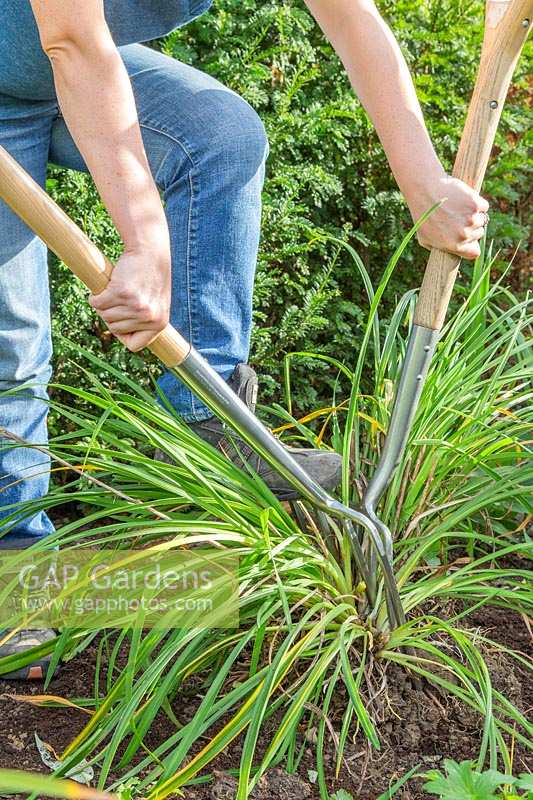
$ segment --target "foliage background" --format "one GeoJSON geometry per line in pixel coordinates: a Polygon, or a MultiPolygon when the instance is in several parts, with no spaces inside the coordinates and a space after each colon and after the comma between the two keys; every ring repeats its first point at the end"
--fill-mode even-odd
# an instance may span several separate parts
{"type": "MultiPolygon", "coordinates": [[[[352,91],[339,62],[300,0],[215,0],[212,10],[194,23],[151,46],[210,73],[243,95],[258,110],[267,128],[271,150],[264,196],[264,223],[256,286],[252,362],[261,369],[263,399],[279,399],[283,354],[295,350],[329,353],[352,364],[366,311],[365,293],[348,254],[322,238],[329,233],[353,244],[376,282],[388,258],[412,222],[395,183],[374,129],[352,91]]],[[[481,0],[382,0],[377,4],[393,29],[408,60],[436,148],[447,169],[451,169],[477,67],[482,34],[483,6],[481,0]]],[[[492,201],[490,234],[502,249],[501,264],[519,243],[521,249],[510,277],[516,288],[524,287],[528,278],[526,225],[531,176],[527,128],[531,99],[527,85],[528,53],[521,62],[505,111],[483,193],[492,201]]],[[[84,374],[73,365],[71,348],[60,338],[63,334],[97,353],[103,348],[111,362],[144,383],[157,373],[157,366],[128,353],[109,336],[85,302],[85,290],[75,283],[65,267],[52,260],[56,378],[85,382],[84,374]]],[[[112,258],[120,254],[120,242],[88,177],[51,168],[48,190],[112,258]]],[[[293,363],[292,388],[298,411],[309,409],[329,397],[335,376],[321,361],[304,359],[293,363]]],[[[403,290],[419,285],[426,252],[414,245],[403,259],[387,292],[391,309],[403,290]]],[[[464,265],[466,279],[472,265],[464,265]]]]}

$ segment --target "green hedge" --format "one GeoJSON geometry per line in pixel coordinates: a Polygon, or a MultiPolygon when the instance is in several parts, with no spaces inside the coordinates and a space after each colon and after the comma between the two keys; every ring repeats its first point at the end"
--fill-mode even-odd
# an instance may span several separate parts
{"type": "MultiPolygon", "coordinates": [[[[256,288],[253,362],[262,372],[263,398],[277,398],[283,355],[292,350],[313,350],[352,361],[366,310],[363,289],[346,253],[323,237],[329,233],[353,244],[371,273],[376,277],[412,222],[391,174],[376,134],[352,92],[342,68],[301,1],[215,0],[213,9],[198,21],[153,46],[212,74],[241,94],[256,108],[267,126],[271,150],[264,196],[264,222],[256,288]]],[[[395,32],[412,69],[434,142],[447,170],[451,168],[477,66],[481,40],[483,3],[446,0],[386,0],[378,5],[395,32]]],[[[522,61],[504,116],[484,192],[493,201],[491,233],[506,256],[526,235],[526,214],[532,162],[527,160],[526,59],[522,61]]],[[[103,345],[111,361],[143,380],[156,370],[112,343],[83,302],[83,294],[59,264],[52,265],[55,304],[54,329],[97,351],[103,345]]],[[[120,251],[116,235],[88,178],[54,170],[49,184],[53,194],[112,257],[120,251]]],[[[301,362],[292,377],[301,411],[327,399],[335,375],[312,361],[313,377],[309,376],[310,363],[301,362]]],[[[389,291],[391,301],[406,289],[419,284],[426,252],[414,244],[401,264],[389,291]]],[[[56,341],[57,377],[73,376],[64,343],[56,341]]]]}

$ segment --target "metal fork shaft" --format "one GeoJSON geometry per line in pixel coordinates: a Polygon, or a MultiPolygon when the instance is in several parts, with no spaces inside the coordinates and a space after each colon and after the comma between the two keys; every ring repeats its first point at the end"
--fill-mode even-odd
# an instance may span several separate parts
{"type": "Polygon", "coordinates": [[[362,501],[362,507],[368,513],[373,512],[389,483],[395,469],[399,464],[405,450],[429,367],[440,335],[438,331],[415,325],[411,332],[406,353],[402,367],[400,381],[397,389],[386,439],[378,465],[369,483],[362,501]]]}
{"type": "MultiPolygon", "coordinates": [[[[393,611],[392,626],[402,625],[404,619],[402,605],[392,570],[392,564],[383,545],[381,536],[372,520],[362,513],[342,504],[329,495],[319,484],[314,481],[279,441],[250,410],[228,385],[210,366],[201,355],[194,350],[173,371],[205,404],[244,439],[252,448],[284,477],[298,492],[301,496],[326,513],[344,520],[348,519],[368,533],[382,569],[390,607],[393,611]]],[[[350,536],[354,552],[361,549],[353,528],[347,528],[352,531],[350,536]]]]}

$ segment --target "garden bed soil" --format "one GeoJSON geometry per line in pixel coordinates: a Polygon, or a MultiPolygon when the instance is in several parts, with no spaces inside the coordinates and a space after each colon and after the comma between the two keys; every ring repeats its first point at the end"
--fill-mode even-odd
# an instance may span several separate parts
{"type": "MultiPolygon", "coordinates": [[[[382,745],[381,752],[371,751],[360,737],[346,745],[344,764],[339,779],[335,777],[335,748],[331,734],[326,746],[326,764],[328,783],[332,792],[342,788],[351,793],[355,800],[374,800],[397,779],[419,763],[422,771],[441,766],[443,758],[453,758],[458,761],[476,757],[480,740],[480,719],[476,714],[452,698],[446,697],[429,687],[417,685],[409,675],[393,664],[387,667],[387,688],[373,706],[382,745]]],[[[87,715],[77,709],[36,707],[15,699],[16,695],[43,694],[43,684],[0,681],[0,767],[46,772],[35,745],[34,732],[58,753],[71,741],[87,720],[87,715]]],[[[271,769],[259,782],[253,794],[254,800],[314,800],[320,796],[312,781],[315,765],[313,753],[313,729],[301,738],[305,753],[296,776],[277,768],[271,769]]],[[[497,608],[478,609],[469,616],[466,623],[469,628],[478,628],[491,639],[523,653],[532,653],[531,634],[524,620],[519,616],[497,608]]],[[[511,658],[490,650],[485,653],[495,688],[501,691],[526,714],[533,706],[533,688],[528,674],[511,658]]],[[[238,769],[242,740],[236,740],[214,764],[214,781],[185,789],[185,800],[233,800],[237,783],[229,771],[238,769]]],[[[49,688],[48,693],[72,699],[91,695],[93,691],[96,647],[92,647],[64,665],[49,688]]],[[[191,692],[177,697],[173,705],[177,717],[184,722],[191,718],[200,700],[199,692],[191,686],[191,692]]],[[[161,715],[153,725],[146,743],[151,749],[174,732],[168,719],[161,715]]],[[[424,796],[421,779],[412,779],[396,796],[401,800],[421,800],[424,796]]],[[[518,746],[514,754],[516,772],[530,771],[533,765],[527,752],[518,746]]],[[[264,751],[275,728],[276,720],[271,720],[270,729],[263,732],[258,752],[264,751]]],[[[331,716],[332,727],[338,732],[339,722],[333,709],[331,716]]]]}

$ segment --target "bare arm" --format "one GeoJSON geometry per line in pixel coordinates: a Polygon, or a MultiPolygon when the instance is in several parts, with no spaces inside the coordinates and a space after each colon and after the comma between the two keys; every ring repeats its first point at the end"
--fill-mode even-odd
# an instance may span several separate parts
{"type": "Polygon", "coordinates": [[[431,142],[407,64],[393,35],[372,0],[306,0],[308,6],[343,62],[355,91],[372,120],[385,150],[391,169],[415,219],[440,199],[449,198],[421,230],[419,239],[424,245],[450,251],[467,258],[475,258],[479,253],[478,241],[483,234],[484,213],[488,208],[487,202],[465,184],[446,175],[431,142]]]}
{"type": "Polygon", "coordinates": [[[109,288],[91,302],[115,331],[132,350],[144,347],[167,323],[170,297],[170,251],[168,229],[160,197],[152,177],[143,144],[130,80],[106,24],[102,0],[31,0],[43,47],[51,62],[58,100],[67,125],[95,181],[99,191],[124,243],[125,250],[115,269],[109,288]]]}

